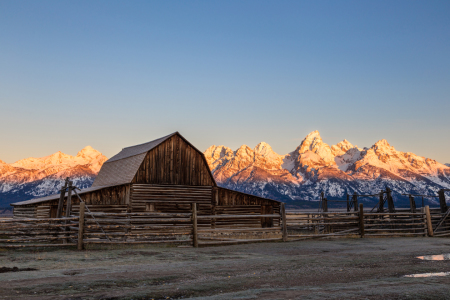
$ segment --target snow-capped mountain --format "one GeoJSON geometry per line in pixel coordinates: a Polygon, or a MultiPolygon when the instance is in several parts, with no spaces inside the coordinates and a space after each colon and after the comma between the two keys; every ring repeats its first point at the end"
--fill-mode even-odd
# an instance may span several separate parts
{"type": "Polygon", "coordinates": [[[371,147],[362,149],[345,140],[333,146],[324,143],[317,130],[307,135],[295,150],[285,155],[276,154],[269,145],[263,142],[252,149],[244,145],[235,151],[225,146],[211,146],[204,153],[218,185],[248,193],[285,201],[306,200],[318,200],[321,190],[330,198],[344,198],[347,193],[374,194],[389,186],[394,191],[397,198],[401,198],[400,194],[405,193],[436,195],[438,190],[442,188],[450,188],[450,167],[431,159],[419,156],[409,152],[399,152],[385,140],[380,140],[371,147]]]}
{"type": "Polygon", "coordinates": [[[47,195],[57,193],[66,177],[70,177],[76,186],[83,188],[90,187],[101,167],[107,158],[98,151],[89,146],[83,149],[75,156],[68,155],[59,151],[49,156],[38,158],[29,158],[21,160],[11,164],[0,161],[0,207],[6,207],[9,203],[47,195]]]}
{"type": "MultiPolygon", "coordinates": [[[[226,146],[211,146],[204,153],[207,161],[217,182],[221,186],[251,194],[294,203],[300,200],[317,200],[320,196],[320,191],[324,191],[328,198],[344,198],[347,193],[374,194],[387,187],[394,191],[394,198],[401,199],[400,193],[435,195],[440,188],[450,188],[450,164],[445,164],[407,152],[399,152],[385,140],[378,141],[371,148],[360,148],[345,140],[331,146],[323,142],[317,130],[307,135],[295,150],[285,155],[278,155],[267,143],[261,142],[253,149],[245,145],[234,151],[226,146]]],[[[88,145],[74,156],[58,152],[46,157],[24,159],[11,164],[0,161],[0,207],[7,207],[10,203],[48,195],[58,192],[65,178],[69,177],[82,189],[90,186],[107,158],[88,145]]]]}

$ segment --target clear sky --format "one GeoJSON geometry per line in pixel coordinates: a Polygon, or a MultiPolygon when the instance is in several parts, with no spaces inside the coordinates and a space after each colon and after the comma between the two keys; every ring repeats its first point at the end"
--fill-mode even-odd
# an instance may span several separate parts
{"type": "Polygon", "coordinates": [[[262,1],[12,1],[2,0],[0,8],[0,159],[10,163],[23,158],[46,156],[59,150],[72,155],[85,146],[90,145],[110,157],[124,147],[148,141],[178,130],[202,151],[211,145],[225,145],[235,149],[244,143],[253,148],[260,140],[269,143],[280,155],[292,151],[310,131],[319,130],[325,142],[331,145],[345,139],[361,147],[369,147],[383,137],[399,151],[408,151],[450,164],[450,1],[262,1]]]}

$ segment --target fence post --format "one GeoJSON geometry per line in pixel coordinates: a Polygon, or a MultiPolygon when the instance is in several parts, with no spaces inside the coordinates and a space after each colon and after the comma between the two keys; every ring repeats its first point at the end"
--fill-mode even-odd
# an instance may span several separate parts
{"type": "Polygon", "coordinates": [[[425,205],[425,210],[426,220],[428,236],[431,237],[433,237],[433,230],[432,226],[430,210],[428,204],[426,207],[425,205]]]}
{"type": "Polygon", "coordinates": [[[445,194],[443,189],[440,189],[438,193],[439,197],[441,212],[442,213],[443,213],[447,212],[448,208],[446,203],[445,194]]]}
{"type": "Polygon", "coordinates": [[[392,196],[392,192],[391,192],[390,188],[386,188],[387,198],[389,213],[395,213],[395,208],[392,196]]]}
{"type": "Polygon", "coordinates": [[[416,213],[416,207],[414,197],[411,195],[409,195],[410,206],[411,210],[412,213],[416,213]]]}
{"type": "Polygon", "coordinates": [[[72,186],[73,182],[71,181],[69,181],[68,194],[67,198],[66,213],[66,217],[70,217],[71,213],[71,205],[72,207],[71,200],[72,192],[73,188],[72,186]]]}
{"type": "Polygon", "coordinates": [[[198,239],[197,220],[197,206],[196,202],[191,204],[192,208],[192,216],[193,234],[193,247],[197,248],[198,246],[198,239]]]}
{"type": "Polygon", "coordinates": [[[356,192],[354,192],[353,199],[352,198],[353,202],[354,210],[356,213],[358,210],[358,196],[356,192]]]}
{"type": "Polygon", "coordinates": [[[56,218],[61,218],[63,214],[63,210],[65,194],[67,188],[68,182],[68,176],[65,180],[65,183],[61,190],[60,198],[58,204],[57,213],[56,218]]]}
{"type": "Polygon", "coordinates": [[[346,196],[347,200],[346,198],[347,202],[347,212],[350,212],[350,204],[349,200],[349,196],[348,192],[346,196]]]}
{"type": "Polygon", "coordinates": [[[384,192],[382,189],[379,195],[379,203],[378,207],[377,212],[379,212],[383,213],[384,211],[384,192]]]}
{"type": "Polygon", "coordinates": [[[85,220],[84,219],[85,207],[85,203],[80,201],[79,219],[78,236],[78,250],[83,250],[84,246],[83,240],[84,236],[84,224],[85,220]]]}
{"type": "MultiPolygon", "coordinates": [[[[72,186],[73,182],[69,180],[68,185],[68,192],[66,208],[66,218],[69,218],[71,214],[71,199],[73,187],[72,186]]],[[[70,239],[66,238],[64,239],[63,240],[63,244],[66,244],[70,241],[68,240],[70,239]]],[[[65,226],[64,229],[64,231],[68,231],[71,229],[67,226],[65,226]]],[[[70,224],[71,221],[65,220],[65,225],[70,224]]],[[[64,235],[68,236],[69,234],[67,233],[64,235]]]]}
{"type": "Polygon", "coordinates": [[[282,238],[283,242],[286,242],[287,240],[287,222],[285,208],[285,204],[283,203],[281,203],[280,211],[282,220],[282,238]]]}
{"type": "Polygon", "coordinates": [[[360,203],[359,206],[359,220],[360,232],[361,238],[363,238],[365,233],[364,232],[364,218],[363,203],[360,203]]]}
{"type": "Polygon", "coordinates": [[[327,198],[323,198],[322,207],[323,212],[328,212],[328,209],[327,198]]]}

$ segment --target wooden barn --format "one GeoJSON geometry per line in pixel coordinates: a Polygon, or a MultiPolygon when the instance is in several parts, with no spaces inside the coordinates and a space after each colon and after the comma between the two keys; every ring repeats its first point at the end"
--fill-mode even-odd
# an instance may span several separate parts
{"type": "MultiPolygon", "coordinates": [[[[104,163],[92,186],[78,192],[88,208],[91,212],[165,212],[170,213],[187,212],[191,210],[191,203],[197,203],[198,215],[235,214],[278,214],[280,210],[280,202],[242,193],[217,186],[202,152],[197,149],[180,134],[177,132],[150,142],[125,148],[117,154],[104,163]]],[[[43,218],[56,217],[60,194],[10,204],[14,207],[14,218],[43,218]]],[[[279,220],[271,218],[249,219],[238,222],[249,226],[262,227],[278,226],[279,220]]],[[[214,221],[203,219],[199,221],[199,226],[233,226],[233,220],[214,221]]],[[[79,201],[78,197],[72,197],[72,211],[76,214],[79,207],[79,201]]]]}

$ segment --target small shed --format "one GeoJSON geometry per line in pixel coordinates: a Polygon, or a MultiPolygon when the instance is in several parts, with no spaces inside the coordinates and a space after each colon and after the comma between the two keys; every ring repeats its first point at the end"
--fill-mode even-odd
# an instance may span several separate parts
{"type": "MultiPolygon", "coordinates": [[[[95,212],[165,212],[172,213],[189,211],[192,203],[197,203],[198,215],[225,214],[244,214],[259,213],[266,214],[279,213],[280,207],[280,202],[223,188],[217,186],[203,153],[196,148],[179,133],[176,132],[144,144],[123,148],[121,152],[111,158],[104,163],[91,187],[78,192],[90,211],[95,212]]],[[[44,218],[55,217],[60,195],[56,194],[49,196],[10,204],[14,207],[14,218],[44,218]]],[[[261,221],[256,219],[247,219],[246,223],[260,227],[272,227],[274,220],[270,218],[262,218],[261,221]]],[[[78,197],[72,197],[72,209],[75,214],[79,208],[79,201],[78,197]]],[[[204,225],[209,225],[211,221],[203,220],[204,225]]]]}

